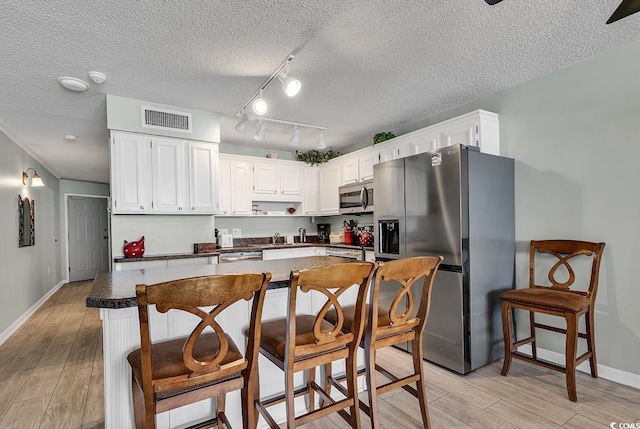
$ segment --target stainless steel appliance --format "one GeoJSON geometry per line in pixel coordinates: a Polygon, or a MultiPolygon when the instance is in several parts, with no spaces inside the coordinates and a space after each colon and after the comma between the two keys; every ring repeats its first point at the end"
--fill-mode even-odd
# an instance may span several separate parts
{"type": "MultiPolygon", "coordinates": [[[[465,374],[502,356],[502,340],[499,295],[502,291],[513,288],[515,248],[514,190],[513,160],[481,153],[473,148],[457,145],[418,155],[374,165],[374,184],[377,199],[374,214],[376,260],[385,260],[424,255],[443,255],[444,260],[435,279],[429,318],[426,325],[423,345],[425,358],[454,371],[465,374]]],[[[390,293],[381,292],[381,304],[386,304],[385,299],[390,293]]]]}
{"type": "Polygon", "coordinates": [[[224,253],[220,254],[219,259],[219,263],[226,263],[242,261],[253,260],[262,260],[262,251],[244,251],[242,252],[236,252],[224,253]]]}
{"type": "Polygon", "coordinates": [[[374,211],[374,192],[373,180],[344,185],[339,188],[339,214],[347,214],[370,213],[374,211]]]}
{"type": "Polygon", "coordinates": [[[353,249],[333,247],[326,247],[326,256],[337,256],[361,261],[365,259],[364,258],[363,251],[360,249],[353,249]]]}

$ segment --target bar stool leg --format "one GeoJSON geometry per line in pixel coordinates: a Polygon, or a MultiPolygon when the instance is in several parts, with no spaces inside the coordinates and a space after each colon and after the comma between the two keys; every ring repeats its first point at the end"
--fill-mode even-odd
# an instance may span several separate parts
{"type": "Polygon", "coordinates": [[[575,313],[565,313],[565,317],[567,325],[566,334],[566,382],[569,399],[574,402],[577,402],[576,382],[575,378],[576,358],[578,334],[578,325],[577,323],[578,319],[575,313]]]}
{"type": "Polygon", "coordinates": [[[216,412],[217,423],[218,429],[224,429],[224,422],[219,416],[225,412],[226,402],[226,394],[223,394],[218,396],[217,395],[216,412]]]}
{"type": "Polygon", "coordinates": [[[376,371],[375,364],[376,352],[373,348],[368,338],[365,341],[365,355],[366,375],[367,391],[369,399],[369,408],[368,412],[371,423],[371,428],[374,429],[379,427],[379,420],[377,395],[376,384],[376,371]]]}
{"type": "Polygon", "coordinates": [[[512,360],[513,340],[512,311],[510,303],[506,301],[502,301],[501,307],[502,309],[502,321],[504,341],[504,360],[501,375],[506,376],[509,372],[512,360]]]}
{"type": "Polygon", "coordinates": [[[587,345],[588,351],[592,353],[589,359],[591,376],[598,379],[598,372],[596,358],[595,340],[594,327],[594,313],[593,308],[590,308],[588,312],[585,316],[585,320],[587,345]]]}
{"type": "Polygon", "coordinates": [[[422,343],[422,337],[420,336],[412,341],[414,373],[420,375],[420,379],[416,383],[416,389],[420,406],[423,423],[426,429],[431,428],[426,395],[425,380],[426,380],[423,362],[422,343]]]}

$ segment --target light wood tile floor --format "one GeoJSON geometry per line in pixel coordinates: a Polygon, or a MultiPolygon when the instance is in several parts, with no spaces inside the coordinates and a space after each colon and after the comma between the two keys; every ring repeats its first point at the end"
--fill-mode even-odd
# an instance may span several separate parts
{"type": "MultiPolygon", "coordinates": [[[[97,309],[86,309],[84,302],[91,286],[91,281],[68,283],[58,291],[13,335],[0,348],[0,429],[45,428],[75,429],[104,428],[101,326],[97,309]]],[[[425,362],[430,416],[433,428],[608,428],[611,422],[626,423],[640,422],[640,390],[601,379],[594,379],[583,373],[578,374],[578,403],[567,400],[564,375],[514,360],[509,377],[500,376],[501,362],[495,362],[463,377],[425,362]]],[[[417,401],[403,390],[386,393],[380,402],[382,427],[397,429],[422,427],[417,401]]],[[[402,376],[410,364],[409,355],[395,350],[385,350],[379,353],[379,361],[402,376]]],[[[334,429],[349,427],[340,417],[331,416],[305,427],[334,429]]],[[[363,427],[369,428],[368,418],[362,413],[363,427]]]]}

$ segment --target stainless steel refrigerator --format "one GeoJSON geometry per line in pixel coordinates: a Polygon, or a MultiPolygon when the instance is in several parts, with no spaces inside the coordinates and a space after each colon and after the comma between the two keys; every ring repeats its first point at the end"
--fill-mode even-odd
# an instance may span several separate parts
{"type": "MultiPolygon", "coordinates": [[[[459,373],[465,374],[503,356],[499,294],[514,287],[515,235],[514,202],[514,159],[480,153],[476,148],[456,145],[434,151],[380,164],[374,166],[374,186],[376,197],[374,215],[376,260],[387,260],[424,255],[440,255],[445,256],[435,279],[430,310],[424,334],[423,351],[426,359],[459,373]]],[[[380,302],[384,306],[394,293],[391,285],[381,288],[380,302]]]]}

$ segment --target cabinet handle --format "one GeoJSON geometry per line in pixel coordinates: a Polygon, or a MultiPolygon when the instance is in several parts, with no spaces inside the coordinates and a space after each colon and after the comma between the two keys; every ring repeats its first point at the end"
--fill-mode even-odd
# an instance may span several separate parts
{"type": "Polygon", "coordinates": [[[194,211],[195,211],[195,207],[191,207],[191,210],[194,211]]]}
{"type": "Polygon", "coordinates": [[[143,210],[144,210],[144,206],[140,206],[140,209],[143,210]]]}
{"type": "Polygon", "coordinates": [[[179,211],[183,210],[182,209],[182,207],[179,207],[179,211]]]}

